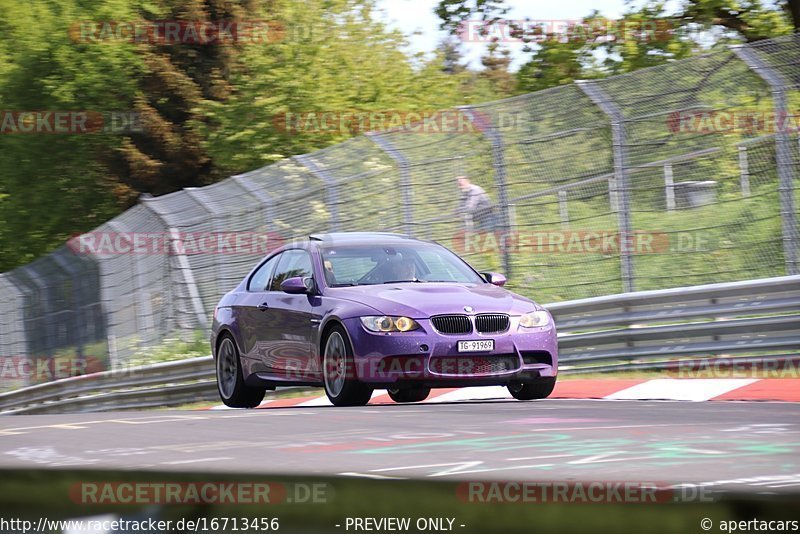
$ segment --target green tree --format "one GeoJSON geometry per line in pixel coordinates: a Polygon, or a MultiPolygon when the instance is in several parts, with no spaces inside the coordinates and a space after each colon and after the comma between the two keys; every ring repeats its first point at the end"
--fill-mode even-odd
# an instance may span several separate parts
{"type": "Polygon", "coordinates": [[[437,48],[436,52],[440,59],[443,72],[453,75],[462,73],[468,69],[463,63],[463,55],[461,49],[461,43],[452,35],[442,40],[437,48]]]}
{"type": "Polygon", "coordinates": [[[587,78],[587,63],[591,62],[591,48],[584,43],[577,40],[568,40],[561,42],[554,35],[539,44],[539,48],[529,61],[522,65],[517,73],[518,87],[519,92],[526,93],[570,83],[578,79],[587,78]]]}
{"type": "MultiPolygon", "coordinates": [[[[104,18],[130,18],[132,14],[127,3],[120,0],[110,0],[99,6],[86,7],[85,2],[67,0],[57,3],[21,3],[10,0],[0,0],[0,30],[5,38],[0,41],[0,111],[11,113],[36,110],[105,112],[131,110],[136,87],[133,82],[142,65],[131,49],[77,43],[70,39],[69,26],[80,20],[104,18]]],[[[0,135],[0,272],[25,263],[62,244],[73,233],[92,229],[120,211],[120,207],[113,194],[114,182],[108,179],[106,169],[99,163],[98,155],[112,152],[120,146],[120,136],[92,133],[77,135],[46,133],[15,133],[6,131],[0,135]]]]}
{"type": "MultiPolygon", "coordinates": [[[[576,80],[629,72],[683,58],[703,50],[714,44],[735,41],[753,41],[786,34],[800,28],[800,2],[785,0],[775,3],[765,3],[759,0],[684,0],[674,12],[667,11],[666,1],[651,0],[637,8],[632,7],[620,21],[605,22],[601,14],[595,12],[584,18],[582,24],[572,28],[565,39],[563,35],[542,35],[534,28],[514,27],[514,36],[527,43],[531,58],[518,70],[517,79],[519,92],[529,92],[568,83],[576,80]],[[601,30],[596,35],[585,31],[585,27],[601,30]],[[657,29],[648,33],[647,28],[657,29]]],[[[501,0],[441,0],[436,9],[441,27],[456,35],[466,20],[498,21],[507,13],[507,5],[501,0]]]]}
{"type": "MultiPolygon", "coordinates": [[[[755,41],[780,35],[800,30],[800,7],[796,0],[781,0],[775,3],[758,0],[692,0],[683,2],[676,18],[681,27],[698,25],[704,28],[711,28],[715,27],[730,31],[736,36],[748,41],[755,41]]],[[[656,10],[663,7],[662,2],[651,2],[646,5],[651,9],[656,10]]]]}
{"type": "MultiPolygon", "coordinates": [[[[203,122],[202,109],[206,101],[223,102],[231,94],[230,76],[237,68],[237,54],[243,45],[233,40],[226,42],[223,35],[208,42],[191,44],[193,34],[181,32],[184,42],[160,44],[156,41],[136,49],[145,68],[138,80],[135,108],[142,116],[143,132],[125,138],[120,148],[108,160],[108,167],[114,178],[134,196],[142,192],[158,195],[175,191],[184,187],[206,185],[222,176],[207,151],[199,124],[203,122]]],[[[182,0],[178,2],[162,0],[154,4],[142,4],[140,9],[143,19],[154,23],[159,20],[181,21],[218,27],[226,24],[235,26],[255,12],[251,1],[236,4],[226,0],[182,0]]]]}
{"type": "MultiPolygon", "coordinates": [[[[731,30],[746,40],[751,41],[785,34],[792,29],[800,31],[800,4],[795,0],[779,0],[775,2],[763,2],[759,0],[682,0],[673,16],[681,26],[698,24],[707,28],[715,26],[731,30]]],[[[456,35],[463,22],[476,19],[491,21],[501,19],[509,10],[504,0],[440,0],[435,11],[440,20],[440,27],[456,35]]],[[[665,10],[665,0],[649,0],[641,10],[662,14],[665,10]]]]}
{"type": "Polygon", "coordinates": [[[487,53],[480,59],[484,69],[479,75],[489,81],[492,89],[500,98],[510,96],[514,93],[516,86],[516,82],[514,77],[509,71],[509,67],[511,62],[510,51],[506,49],[501,49],[497,42],[492,42],[487,48],[487,53]]]}
{"type": "Polygon", "coordinates": [[[286,118],[295,117],[327,112],[338,114],[378,111],[430,111],[473,102],[474,93],[491,100],[493,93],[470,72],[453,66],[458,60],[454,50],[439,49],[434,58],[413,60],[403,53],[406,41],[403,35],[389,29],[376,19],[374,0],[310,0],[304,3],[286,2],[273,5],[274,16],[286,29],[284,38],[268,46],[252,46],[242,51],[243,68],[232,77],[233,92],[226,103],[205,101],[205,145],[218,165],[228,174],[249,170],[289,156],[308,152],[337,143],[362,132],[358,128],[348,129],[346,120],[342,121],[342,129],[321,131],[312,124],[296,129],[286,126],[286,118]]]}

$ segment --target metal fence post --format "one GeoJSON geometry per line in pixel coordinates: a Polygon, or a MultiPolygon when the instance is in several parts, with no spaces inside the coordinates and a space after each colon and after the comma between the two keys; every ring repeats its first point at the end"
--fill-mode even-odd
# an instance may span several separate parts
{"type": "Polygon", "coordinates": [[[635,291],[634,272],[629,240],[633,237],[630,218],[629,187],[626,166],[626,160],[627,152],[626,148],[625,123],[623,113],[596,81],[576,81],[577,85],[598,108],[609,117],[612,131],[614,170],[614,177],[611,183],[610,197],[613,206],[616,198],[619,232],[619,244],[623,292],[630,292],[635,291]]]}
{"type": "Polygon", "coordinates": [[[182,245],[179,244],[183,241],[180,231],[176,228],[168,228],[172,250],[172,254],[177,258],[179,269],[186,283],[199,327],[205,330],[208,326],[207,316],[204,309],[201,297],[195,280],[194,275],[186,255],[182,250],[182,245]]]}
{"type": "Polygon", "coordinates": [[[404,154],[399,150],[387,139],[377,132],[369,132],[365,135],[390,157],[397,165],[403,203],[403,220],[404,232],[409,235],[413,235],[413,208],[412,187],[410,175],[410,166],[408,161],[404,154]]]}
{"type": "Polygon", "coordinates": [[[794,202],[794,168],[790,138],[785,124],[788,111],[788,105],[786,93],[787,84],[782,75],[766,63],[753,48],[746,45],[735,45],[730,47],[733,53],[743,61],[749,68],[769,85],[773,96],[773,107],[775,116],[779,123],[775,133],[776,151],[776,160],[779,182],[779,192],[785,267],[787,276],[798,274],[797,258],[798,248],[798,233],[794,202]]]}
{"type": "Polygon", "coordinates": [[[739,152],[740,182],[742,196],[746,198],[750,196],[749,166],[747,148],[748,147],[740,145],[738,148],[739,152]]]}
{"type": "Polygon", "coordinates": [[[302,166],[308,169],[312,175],[321,180],[325,184],[326,202],[330,211],[330,231],[334,232],[338,230],[339,223],[338,206],[339,201],[338,196],[338,188],[336,184],[336,180],[325,170],[310,158],[308,154],[293,156],[292,159],[302,166]]]}
{"type": "MultiPolygon", "coordinates": [[[[0,366],[3,362],[3,358],[14,357],[20,357],[30,354],[25,327],[26,298],[25,287],[17,283],[6,273],[0,273],[0,306],[4,308],[0,312],[0,323],[4,327],[0,332],[0,366]]],[[[25,385],[30,384],[30,374],[23,374],[22,380],[25,385]]]]}
{"type": "Polygon", "coordinates": [[[274,202],[272,198],[267,192],[260,188],[249,178],[249,174],[233,176],[232,180],[239,184],[242,188],[263,204],[263,209],[262,211],[265,229],[269,228],[273,220],[274,216],[273,210],[274,206],[274,202]]]}
{"type": "Polygon", "coordinates": [[[559,213],[562,227],[568,228],[570,223],[569,219],[568,200],[568,192],[564,189],[562,189],[557,192],[559,208],[559,213]]]}
{"type": "MultiPolygon", "coordinates": [[[[213,200],[207,197],[205,191],[201,188],[190,187],[184,189],[185,193],[191,198],[207,212],[209,216],[209,221],[214,231],[218,231],[218,224],[219,218],[225,215],[225,210],[220,208],[213,200]]],[[[212,260],[216,274],[216,279],[217,291],[221,294],[225,293],[224,287],[219,287],[224,278],[220,259],[219,255],[213,255],[212,260]]]]}
{"type": "Polygon", "coordinates": [[[208,324],[208,317],[205,311],[203,304],[192,269],[181,245],[182,238],[179,230],[169,225],[168,220],[163,213],[159,212],[157,204],[151,201],[147,201],[147,197],[140,197],[140,203],[147,207],[150,211],[160,219],[166,227],[170,237],[171,255],[176,258],[178,271],[187,289],[193,310],[198,326],[203,329],[207,328],[208,324]]]}
{"type": "MultiPolygon", "coordinates": [[[[58,323],[50,318],[57,313],[54,309],[53,303],[48,290],[48,285],[36,271],[32,264],[19,267],[19,272],[24,274],[34,287],[41,306],[41,315],[38,319],[43,319],[43,343],[41,333],[34,331],[30,323],[32,318],[27,315],[31,305],[27,301],[25,306],[26,312],[24,317],[26,324],[25,331],[29,341],[29,349],[34,350],[34,355],[39,350],[43,356],[52,357],[55,352],[53,348],[57,335],[54,330],[58,323]]],[[[26,300],[30,301],[33,297],[29,291],[25,291],[26,300]]]]}
{"type": "Polygon", "coordinates": [[[664,164],[664,171],[665,193],[667,211],[674,211],[676,207],[674,187],[674,183],[673,168],[671,164],[664,164]]]}
{"type": "MultiPolygon", "coordinates": [[[[134,308],[135,325],[137,333],[147,330],[151,325],[145,323],[153,319],[146,311],[145,296],[143,289],[145,285],[142,279],[141,265],[136,254],[128,255],[135,290],[134,294],[130,295],[134,308]]],[[[106,335],[109,348],[109,358],[112,368],[121,364],[117,342],[117,337],[113,327],[107,329],[106,335]]],[[[123,239],[132,246],[134,230],[115,219],[107,223],[108,227],[118,236],[123,239]]],[[[142,339],[138,335],[135,339],[136,347],[140,349],[143,345],[142,339]]],[[[116,324],[117,320],[113,319],[109,323],[116,324]]]]}
{"type": "Polygon", "coordinates": [[[67,332],[67,338],[66,345],[70,344],[70,337],[75,343],[77,360],[78,364],[82,366],[86,363],[84,351],[84,342],[85,330],[82,302],[80,291],[79,273],[74,270],[58,253],[53,253],[51,256],[56,264],[69,276],[71,282],[71,286],[72,293],[70,297],[73,301],[71,310],[72,320],[67,323],[69,329],[70,323],[74,331],[67,332]]]}
{"type": "Polygon", "coordinates": [[[509,203],[506,180],[505,155],[504,142],[497,126],[487,112],[476,118],[475,109],[469,106],[456,108],[464,113],[473,125],[481,125],[482,134],[489,140],[491,146],[494,172],[497,189],[497,197],[500,214],[501,247],[503,269],[509,278],[512,274],[510,252],[508,244],[511,228],[510,224],[509,203]]]}

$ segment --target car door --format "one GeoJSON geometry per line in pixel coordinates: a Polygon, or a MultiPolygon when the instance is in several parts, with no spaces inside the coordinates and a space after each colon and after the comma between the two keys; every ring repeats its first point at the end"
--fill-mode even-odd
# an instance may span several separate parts
{"type": "Polygon", "coordinates": [[[256,270],[248,281],[246,294],[237,303],[235,312],[238,316],[237,320],[242,344],[242,356],[247,360],[243,362],[249,372],[261,372],[268,371],[264,363],[266,354],[266,347],[270,338],[275,336],[270,331],[269,316],[265,313],[268,309],[268,290],[274,270],[280,258],[280,253],[268,259],[256,270]]]}
{"type": "Polygon", "coordinates": [[[312,322],[313,304],[318,297],[306,294],[289,294],[282,291],[279,285],[286,279],[296,277],[314,277],[311,255],[305,250],[294,249],[284,251],[272,277],[267,297],[269,309],[264,311],[269,327],[270,337],[263,365],[292,381],[314,381],[318,379],[319,370],[313,349],[313,335],[315,326],[312,322]]]}

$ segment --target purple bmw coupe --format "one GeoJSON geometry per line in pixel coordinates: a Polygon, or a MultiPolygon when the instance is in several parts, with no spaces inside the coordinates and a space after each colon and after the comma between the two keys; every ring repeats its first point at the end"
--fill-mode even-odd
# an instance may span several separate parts
{"type": "Polygon", "coordinates": [[[366,405],[374,389],[386,389],[395,402],[423,401],[434,387],[505,385],[517,400],[546,398],[554,388],[557,372],[557,341],[552,316],[537,303],[502,288],[506,277],[496,273],[478,273],[454,253],[435,243],[387,233],[335,233],[310,236],[309,240],[286,245],[268,255],[236,288],[224,296],[215,309],[211,339],[220,397],[230,407],[255,407],[261,402],[267,389],[293,385],[322,386],[334,406],[366,405]]]}

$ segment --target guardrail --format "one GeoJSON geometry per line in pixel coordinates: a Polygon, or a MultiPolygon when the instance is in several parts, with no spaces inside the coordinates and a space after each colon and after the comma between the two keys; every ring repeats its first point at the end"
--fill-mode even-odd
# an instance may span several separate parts
{"type": "Polygon", "coordinates": [[[101,411],[108,408],[121,409],[132,409],[159,406],[172,406],[194,402],[211,401],[217,397],[213,360],[211,356],[196,358],[96,373],[52,381],[0,394],[0,413],[51,413],[101,411]]]}
{"type": "MultiPolygon", "coordinates": [[[[712,361],[716,365],[760,365],[767,369],[789,364],[800,365],[800,275],[767,279],[614,295],[546,305],[555,318],[559,332],[560,372],[581,374],[639,370],[661,370],[690,369],[712,361]],[[738,357],[685,359],[693,355],[725,355],[742,353],[747,356],[738,357]]],[[[213,402],[218,399],[212,357],[208,356],[117,371],[110,371],[59,380],[0,394],[0,413],[17,414],[103,411],[110,408],[117,410],[179,405],[194,402],[213,402]]]]}
{"type": "Polygon", "coordinates": [[[800,275],[751,281],[716,284],[607,296],[547,305],[554,317],[559,330],[559,361],[568,369],[574,365],[631,361],[639,362],[677,356],[772,352],[800,350],[800,275]]]}

